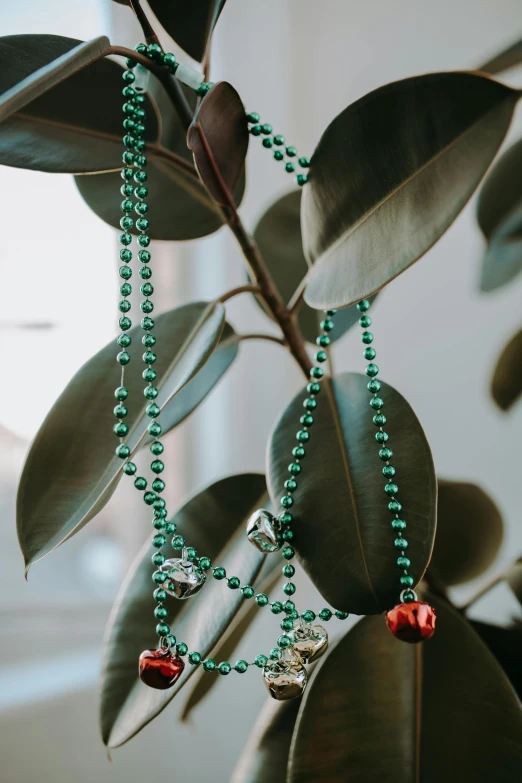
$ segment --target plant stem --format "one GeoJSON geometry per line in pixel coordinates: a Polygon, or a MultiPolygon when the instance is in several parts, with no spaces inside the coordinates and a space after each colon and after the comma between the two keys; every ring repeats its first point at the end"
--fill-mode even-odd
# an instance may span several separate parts
{"type": "Polygon", "coordinates": [[[506,569],[499,574],[493,578],[481,588],[477,592],[477,593],[463,605],[460,607],[460,611],[464,613],[475,603],[497,585],[502,582],[505,578],[509,569],[506,569]]]}
{"type": "Polygon", "coordinates": [[[259,293],[262,291],[258,285],[246,284],[230,290],[224,293],[217,301],[223,303],[235,296],[245,292],[255,293],[259,293]]]}
{"type": "Polygon", "coordinates": [[[129,4],[135,15],[142,29],[145,39],[147,43],[160,43],[158,38],[151,25],[146,15],[140,5],[140,0],[129,0],[129,4]]]}
{"type": "Polygon", "coordinates": [[[248,333],[239,336],[240,341],[253,340],[262,340],[271,341],[279,344],[286,347],[286,341],[282,338],[272,335],[265,333],[248,333]]]}
{"type": "Polygon", "coordinates": [[[239,244],[248,265],[252,278],[256,280],[262,297],[279,325],[284,336],[289,350],[296,360],[307,378],[312,365],[306,350],[302,335],[278,290],[253,238],[247,232],[235,208],[225,207],[222,211],[226,222],[231,229],[239,244]]]}

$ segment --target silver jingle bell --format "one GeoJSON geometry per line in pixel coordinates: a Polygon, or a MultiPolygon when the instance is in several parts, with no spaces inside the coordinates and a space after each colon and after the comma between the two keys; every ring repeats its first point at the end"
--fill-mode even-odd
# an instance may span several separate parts
{"type": "Polygon", "coordinates": [[[250,542],[263,553],[270,553],[279,550],[283,543],[281,535],[281,525],[278,519],[269,512],[263,509],[258,509],[248,519],[246,532],[250,542]]]}
{"type": "Polygon", "coordinates": [[[180,599],[186,599],[196,594],[203,586],[206,580],[206,576],[204,572],[197,568],[193,562],[182,558],[177,559],[167,559],[159,569],[159,570],[167,574],[169,578],[163,586],[168,594],[180,599]]]}
{"type": "Polygon", "coordinates": [[[303,694],[307,684],[307,674],[306,670],[298,658],[290,660],[281,660],[271,663],[265,667],[263,675],[265,684],[272,698],[281,701],[299,697],[303,694]]]}
{"type": "Polygon", "coordinates": [[[288,635],[292,641],[292,645],[294,650],[300,657],[305,664],[311,663],[319,658],[326,652],[328,645],[328,637],[327,632],[321,625],[306,625],[302,624],[294,628],[288,635]]]}

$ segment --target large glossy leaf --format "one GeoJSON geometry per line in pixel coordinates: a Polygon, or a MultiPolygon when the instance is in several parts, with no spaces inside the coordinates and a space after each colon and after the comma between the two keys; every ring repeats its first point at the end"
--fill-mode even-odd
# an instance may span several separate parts
{"type": "MultiPolygon", "coordinates": [[[[254,236],[263,257],[284,300],[289,302],[305,276],[309,268],[302,247],[300,216],[301,190],[296,189],[286,194],[271,205],[261,218],[254,231],[254,236]]],[[[302,303],[298,313],[298,322],[304,337],[314,343],[320,330],[319,323],[323,317],[323,313],[309,307],[306,303],[302,303]]],[[[357,323],[360,314],[356,307],[340,309],[335,319],[335,330],[330,334],[331,339],[338,339],[352,326],[357,323]]],[[[266,313],[272,317],[269,311],[264,308],[261,299],[255,298],[266,313]]]]}
{"type": "MultiPolygon", "coordinates": [[[[113,748],[129,740],[163,710],[196,670],[187,662],[183,675],[173,688],[166,691],[157,691],[142,684],[138,678],[137,663],[140,652],[157,644],[153,614],[152,547],[147,544],[136,560],[116,601],[108,625],[104,658],[101,706],[101,726],[103,742],[113,748]]],[[[253,584],[265,557],[249,543],[244,532],[244,523],[251,511],[267,502],[265,479],[261,474],[243,474],[226,478],[213,484],[194,496],[173,517],[181,534],[185,535],[188,544],[195,547],[201,556],[209,556],[215,564],[223,564],[229,575],[238,575],[243,584],[253,584]]],[[[172,632],[193,651],[198,650],[205,658],[223,634],[243,601],[240,591],[227,590],[227,584],[210,578],[200,594],[189,601],[169,600],[169,620],[172,632]]]]}
{"type": "Polygon", "coordinates": [[[514,43],[478,67],[477,70],[483,72],[494,75],[505,71],[522,63],[522,40],[519,40],[514,43]]]}
{"type": "Polygon", "coordinates": [[[489,649],[503,669],[520,699],[522,699],[522,668],[520,664],[522,657],[522,625],[516,624],[506,627],[502,627],[477,621],[471,621],[472,627],[489,649]]]}
{"type": "MultiPolygon", "coordinates": [[[[0,93],[5,90],[0,102],[0,164],[50,172],[71,173],[99,171],[121,167],[122,114],[121,110],[122,68],[116,63],[99,57],[110,45],[104,37],[85,43],[74,39],[51,35],[17,35],[0,38],[0,93]]],[[[146,138],[149,142],[157,138],[159,130],[157,105],[146,100],[147,128],[146,138]]]]}
{"type": "Polygon", "coordinates": [[[223,208],[234,204],[234,195],[244,169],[244,163],[247,152],[249,140],[248,126],[243,104],[237,91],[228,82],[220,82],[212,88],[199,107],[187,134],[187,142],[194,155],[194,160],[200,177],[215,201],[223,208]]]}
{"type": "Polygon", "coordinates": [[[503,522],[500,512],[491,498],[478,486],[468,483],[439,480],[438,487],[437,533],[430,568],[434,570],[446,585],[460,584],[480,576],[495,560],[502,541],[503,533],[503,522]]]}
{"type": "MultiPolygon", "coordinates": [[[[331,380],[325,379],[314,416],[315,422],[310,432],[310,442],[300,475],[292,513],[295,518],[295,549],[304,568],[325,599],[337,609],[356,614],[377,614],[395,604],[400,593],[391,519],[378,452],[366,377],[356,373],[345,373],[331,380]]],[[[389,434],[403,515],[407,522],[408,553],[412,563],[411,573],[419,582],[430,560],[436,525],[436,482],[431,452],[422,428],[409,404],[395,389],[382,382],[382,391],[387,419],[386,429],[389,434]]],[[[302,389],[284,410],[271,435],[268,452],[268,484],[272,501],[276,506],[288,473],[287,466],[295,441],[296,425],[302,412],[302,402],[306,394],[302,389]]]]}
{"type": "Polygon", "coordinates": [[[522,329],[511,338],[502,351],[495,367],[492,380],[491,391],[493,399],[500,408],[505,411],[512,407],[519,397],[522,392],[522,329]]]}
{"type": "Polygon", "coordinates": [[[492,160],[506,133],[519,93],[484,76],[470,73],[438,73],[406,79],[375,90],[347,108],[332,122],[323,135],[312,158],[309,184],[304,187],[302,206],[302,225],[305,253],[314,264],[304,298],[312,307],[324,309],[349,305],[377,291],[406,269],[429,249],[452,223],[475,189],[492,160]]]}
{"type": "Polygon", "coordinates": [[[300,700],[294,700],[280,703],[266,702],[255,724],[250,737],[234,771],[230,783],[283,783],[286,779],[287,763],[295,724],[300,706],[300,700]]]}
{"type": "MultiPolygon", "coordinates": [[[[229,661],[233,664],[232,657],[241,641],[258,615],[258,606],[253,602],[249,602],[238,615],[234,622],[219,641],[215,649],[211,650],[211,657],[217,661],[229,661]]],[[[182,721],[188,720],[194,708],[206,698],[216,683],[216,678],[206,676],[202,674],[196,683],[185,704],[181,716],[182,721]]],[[[269,595],[281,577],[279,564],[275,558],[268,558],[266,569],[268,574],[263,580],[261,573],[259,587],[255,591],[269,595]]]]}
{"type": "MultiPolygon", "coordinates": [[[[115,456],[116,439],[112,431],[113,424],[114,390],[119,384],[121,370],[115,359],[117,347],[115,342],[106,346],[78,371],[51,410],[39,431],[28,455],[19,486],[17,505],[18,536],[27,568],[79,530],[102,509],[114,491],[121,476],[121,460],[115,456]]],[[[156,402],[165,413],[165,430],[182,421],[201,401],[219,379],[234,357],[237,348],[232,330],[228,329],[220,353],[213,359],[212,372],[206,371],[205,364],[216,348],[224,327],[225,312],[221,304],[200,302],[186,305],[163,314],[156,319],[155,334],[162,347],[156,363],[158,395],[156,402]],[[205,375],[200,379],[196,373],[203,368],[205,375]]],[[[145,412],[147,402],[143,396],[142,366],[139,355],[140,328],[131,330],[135,350],[131,352],[133,359],[125,370],[125,384],[129,391],[129,413],[126,420],[130,429],[127,441],[134,453],[148,438],[147,427],[149,420],[145,412]]]]}
{"type": "Polygon", "coordinates": [[[400,780],[404,783],[434,783],[463,780],[485,783],[493,779],[499,783],[512,783],[522,775],[522,710],[516,695],[501,668],[464,618],[442,601],[429,598],[438,615],[436,632],[432,640],[421,645],[410,645],[399,642],[390,634],[382,617],[365,618],[351,630],[323,661],[303,699],[290,754],[288,783],[323,781],[330,783],[400,780]]]}

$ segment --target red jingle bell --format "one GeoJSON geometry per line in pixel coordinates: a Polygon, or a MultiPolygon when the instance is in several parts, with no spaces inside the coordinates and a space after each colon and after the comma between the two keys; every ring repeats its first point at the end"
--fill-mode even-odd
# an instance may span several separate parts
{"type": "Polygon", "coordinates": [[[173,654],[167,649],[159,649],[155,650],[146,650],[142,652],[139,658],[139,675],[141,680],[150,687],[157,689],[168,689],[178,680],[182,673],[185,665],[182,659],[178,656],[173,654]]]}
{"type": "Polygon", "coordinates": [[[429,638],[433,635],[435,630],[436,616],[434,609],[427,602],[415,601],[399,604],[386,613],[386,622],[388,627],[395,637],[408,643],[417,643],[429,638]]]}

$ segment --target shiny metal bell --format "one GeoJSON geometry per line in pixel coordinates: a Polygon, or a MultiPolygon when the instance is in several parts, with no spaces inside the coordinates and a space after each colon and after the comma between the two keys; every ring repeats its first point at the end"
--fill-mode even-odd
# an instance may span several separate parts
{"type": "Polygon", "coordinates": [[[311,663],[321,657],[326,651],[328,647],[328,637],[327,632],[321,625],[307,625],[303,624],[294,628],[288,635],[292,641],[292,645],[294,650],[300,657],[305,664],[311,663]]]}
{"type": "Polygon", "coordinates": [[[299,658],[291,660],[282,660],[271,663],[265,667],[263,675],[265,684],[272,698],[279,700],[287,700],[301,696],[306,688],[307,682],[307,673],[299,658]]]}
{"type": "Polygon", "coordinates": [[[269,512],[263,509],[257,509],[250,517],[247,523],[247,536],[250,542],[259,549],[262,553],[268,553],[276,551],[280,549],[283,543],[281,535],[281,525],[278,519],[269,512]]]}
{"type": "Polygon", "coordinates": [[[163,586],[167,593],[177,598],[182,599],[189,598],[197,593],[203,586],[206,580],[206,576],[204,572],[197,568],[193,562],[180,558],[176,559],[167,559],[158,570],[168,574],[169,580],[164,583],[163,586]]]}

